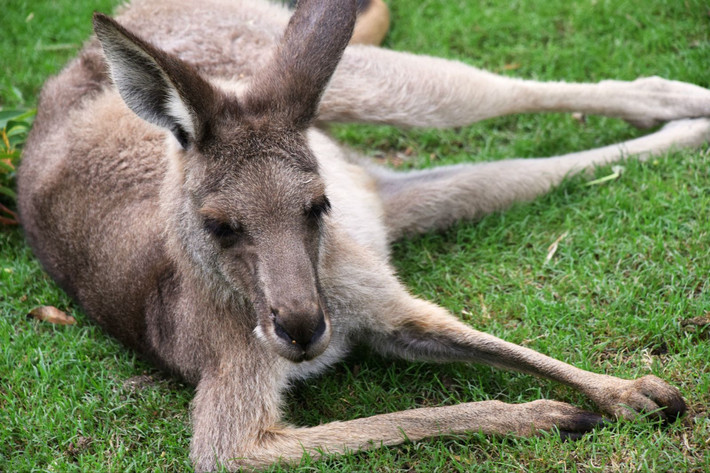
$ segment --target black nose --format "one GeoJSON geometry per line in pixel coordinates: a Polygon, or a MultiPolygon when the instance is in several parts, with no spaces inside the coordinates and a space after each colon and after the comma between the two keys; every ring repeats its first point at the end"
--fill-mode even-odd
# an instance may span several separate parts
{"type": "Polygon", "coordinates": [[[319,308],[315,314],[307,314],[290,313],[283,309],[272,309],[273,321],[276,335],[287,342],[299,348],[305,352],[310,345],[315,343],[322,337],[325,332],[326,328],[325,318],[323,313],[319,308]]]}

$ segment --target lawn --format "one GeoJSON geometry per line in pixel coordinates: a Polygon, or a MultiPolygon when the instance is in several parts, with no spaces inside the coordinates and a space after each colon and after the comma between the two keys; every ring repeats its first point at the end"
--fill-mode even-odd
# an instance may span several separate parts
{"type": "MultiPolygon", "coordinates": [[[[444,305],[473,326],[589,370],[630,378],[652,373],[680,387],[691,411],[682,420],[665,427],[649,421],[613,423],[575,442],[562,442],[552,434],[530,439],[470,435],[435,439],[320,461],[303,460],[304,471],[359,471],[604,472],[609,471],[710,472],[710,328],[710,160],[705,150],[673,152],[644,164],[626,162],[620,178],[593,185],[574,177],[540,200],[445,231],[397,243],[393,258],[401,277],[414,293],[444,305]],[[556,254],[546,263],[549,245],[563,235],[556,254]]],[[[0,226],[0,472],[189,472],[189,405],[193,389],[158,372],[102,333],[43,272],[15,226],[0,226]],[[57,326],[25,318],[37,305],[54,305],[78,318],[75,326],[57,326]]],[[[508,75],[545,80],[592,81],[658,75],[710,87],[710,10],[701,0],[599,0],[433,1],[389,0],[393,21],[386,47],[452,58],[508,75]]],[[[287,416],[294,424],[311,425],[410,408],[491,399],[520,403],[548,396],[593,410],[587,399],[562,385],[479,366],[415,364],[381,359],[361,349],[323,376],[297,386],[290,395],[287,416]]],[[[388,127],[337,126],[332,133],[375,158],[403,168],[505,158],[554,155],[607,144],[644,134],[618,120],[593,117],[579,120],[565,114],[505,117],[454,130],[397,130],[388,127]]],[[[4,2],[0,54],[0,105],[4,110],[33,107],[43,80],[61,68],[89,35],[92,10],[110,11],[119,0],[11,0],[4,2]]],[[[600,168],[596,177],[608,176],[612,169],[600,168]]]]}

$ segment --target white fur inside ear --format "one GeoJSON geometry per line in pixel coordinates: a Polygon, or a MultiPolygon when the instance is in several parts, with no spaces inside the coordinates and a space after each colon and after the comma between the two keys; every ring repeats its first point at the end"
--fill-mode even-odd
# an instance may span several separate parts
{"type": "Polygon", "coordinates": [[[167,111],[176,121],[179,126],[192,137],[195,138],[195,128],[193,118],[187,107],[179,96],[176,90],[170,87],[166,106],[167,111]]]}
{"type": "Polygon", "coordinates": [[[132,41],[114,29],[109,29],[99,36],[110,68],[111,76],[121,96],[128,107],[142,119],[171,131],[179,141],[195,138],[197,125],[195,117],[180,96],[170,78],[151,55],[132,41]]]}

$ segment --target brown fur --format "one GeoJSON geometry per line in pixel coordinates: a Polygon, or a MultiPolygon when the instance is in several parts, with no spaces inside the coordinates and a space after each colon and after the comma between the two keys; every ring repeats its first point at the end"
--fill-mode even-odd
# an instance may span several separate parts
{"type": "Polygon", "coordinates": [[[301,0],[293,17],[282,7],[249,0],[137,0],[118,13],[118,22],[97,14],[94,26],[107,60],[94,37],[75,60],[43,87],[37,120],[27,145],[18,181],[20,213],[29,243],[51,276],[109,333],[163,367],[195,384],[191,457],[198,471],[208,471],[223,463],[230,469],[299,460],[303,453],[340,452],[470,430],[527,435],[555,426],[571,436],[591,429],[602,417],[552,400],[513,405],[493,401],[415,410],[305,428],[284,425],[280,420],[282,394],[291,380],[312,376],[342,357],[354,343],[366,343],[382,353],[416,360],[481,362],[564,382],[589,396],[605,414],[631,418],[638,412],[662,409],[658,415],[672,419],[686,411],[679,391],[652,375],[631,381],[588,372],[469,328],[442,308],[410,295],[397,279],[389,262],[389,243],[403,234],[439,229],[458,219],[474,218],[546,192],[567,175],[634,154],[643,159],[675,146],[699,146],[710,134],[708,119],[680,120],[638,140],[561,157],[519,160],[400,173],[378,167],[338,145],[316,126],[322,121],[362,121],[410,126],[457,126],[500,114],[537,110],[575,110],[607,114],[642,124],[710,115],[710,92],[696,86],[656,78],[595,84],[548,84],[504,78],[454,62],[355,45],[347,47],[355,20],[354,1],[301,0]],[[104,73],[107,62],[113,81],[104,73]]]}

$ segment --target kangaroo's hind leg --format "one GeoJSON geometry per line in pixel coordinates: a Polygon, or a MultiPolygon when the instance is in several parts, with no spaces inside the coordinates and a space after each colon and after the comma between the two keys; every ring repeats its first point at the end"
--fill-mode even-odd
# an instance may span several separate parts
{"type": "Polygon", "coordinates": [[[319,113],[322,121],[385,123],[400,126],[443,127],[463,126],[483,119],[510,114],[537,112],[580,112],[621,118],[639,126],[645,127],[673,120],[710,116],[710,90],[694,85],[657,77],[643,78],[631,82],[619,81],[604,81],[597,83],[542,82],[502,76],[455,61],[382,49],[370,46],[354,45],[346,49],[321,102],[319,113]]]}
{"type": "Polygon", "coordinates": [[[676,147],[698,147],[710,139],[710,119],[694,119],[672,122],[653,134],[625,142],[600,148],[548,158],[513,159],[483,163],[458,165],[406,172],[398,172],[382,168],[368,168],[376,178],[384,207],[389,239],[394,240],[403,235],[444,228],[460,219],[477,219],[487,214],[506,208],[515,202],[531,200],[545,193],[558,184],[567,176],[633,156],[643,160],[676,147]]]}

